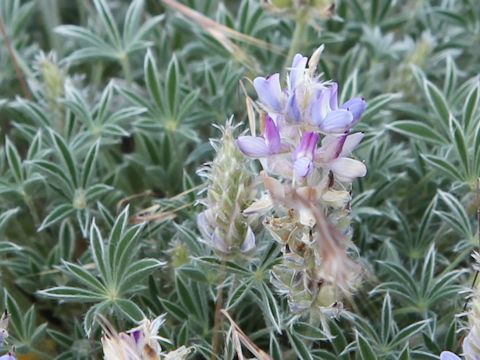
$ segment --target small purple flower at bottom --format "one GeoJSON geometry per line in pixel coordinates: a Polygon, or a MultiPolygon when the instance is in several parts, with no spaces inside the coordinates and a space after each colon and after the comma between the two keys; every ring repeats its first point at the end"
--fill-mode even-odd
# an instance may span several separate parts
{"type": "Polygon", "coordinates": [[[311,171],[315,154],[316,147],[320,137],[319,134],[312,132],[305,132],[302,136],[300,143],[295,150],[292,155],[294,163],[294,175],[300,177],[304,177],[308,175],[311,171]]]}
{"type": "Polygon", "coordinates": [[[440,360],[461,360],[461,358],[455,354],[449,351],[443,351],[440,355],[440,360]]]}
{"type": "Polygon", "coordinates": [[[9,352],[9,353],[6,354],[2,356],[0,356],[0,360],[16,360],[16,358],[13,354],[9,352]]]}

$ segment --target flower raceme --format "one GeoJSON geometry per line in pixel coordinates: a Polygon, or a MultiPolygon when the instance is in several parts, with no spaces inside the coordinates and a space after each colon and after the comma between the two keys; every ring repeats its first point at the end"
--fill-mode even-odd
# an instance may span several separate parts
{"type": "Polygon", "coordinates": [[[263,223],[273,238],[283,246],[281,262],[272,269],[272,282],[279,292],[288,295],[290,309],[294,312],[314,311],[329,315],[339,310],[339,294],[351,292],[358,283],[360,268],[350,256],[349,249],[354,247],[351,241],[350,216],[351,195],[349,189],[351,182],[367,173],[364,163],[349,157],[363,137],[363,133],[351,133],[351,130],[360,119],[366,108],[365,100],[359,97],[353,98],[340,105],[338,101],[338,84],[322,81],[315,74],[322,46],[309,59],[299,54],[295,56],[286,81],[286,87],[282,90],[279,74],[254,79],[253,85],[257,93],[263,128],[262,136],[239,136],[236,141],[237,147],[245,156],[260,160],[263,168],[261,177],[266,193],[242,212],[246,215],[260,214],[264,216],[263,223]]]}
{"type": "Polygon", "coordinates": [[[331,171],[338,181],[349,182],[366,174],[366,168],[362,163],[347,157],[363,137],[361,133],[349,135],[350,130],[359,120],[366,107],[364,98],[353,98],[338,106],[338,84],[330,82],[323,82],[314,75],[315,59],[318,59],[321,47],[310,61],[298,53],[294,58],[287,81],[287,88],[282,90],[279,73],[266,77],[257,77],[253,82],[260,105],[266,113],[263,136],[240,136],[237,140],[238,147],[248,157],[259,159],[267,172],[287,178],[303,180],[312,173],[314,168],[327,172],[331,171]],[[317,147],[321,142],[321,148],[317,147]],[[321,134],[323,138],[320,143],[321,134]]]}

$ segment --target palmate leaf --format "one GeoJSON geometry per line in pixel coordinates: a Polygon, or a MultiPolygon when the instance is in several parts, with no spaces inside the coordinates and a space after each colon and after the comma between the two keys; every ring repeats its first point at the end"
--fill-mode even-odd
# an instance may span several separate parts
{"type": "Polygon", "coordinates": [[[417,334],[428,324],[429,320],[423,320],[425,321],[420,321],[412,324],[404,328],[395,334],[395,335],[392,340],[389,344],[389,346],[393,348],[403,344],[410,338],[416,334],[417,334]]]}
{"type": "Polygon", "coordinates": [[[463,109],[463,115],[462,120],[464,129],[470,129],[472,124],[475,124],[475,120],[479,117],[478,109],[480,98],[480,86],[478,85],[472,88],[466,99],[463,109]]]}
{"type": "Polygon", "coordinates": [[[424,91],[431,107],[434,112],[437,116],[439,123],[443,128],[444,130],[448,131],[450,120],[451,114],[449,106],[443,94],[434,84],[427,80],[424,83],[424,91]]]}
{"type": "Polygon", "coordinates": [[[98,154],[99,146],[99,142],[97,141],[89,150],[86,156],[82,167],[81,176],[81,187],[85,189],[86,188],[88,187],[90,178],[94,169],[94,165],[95,165],[98,154]]]}
{"type": "Polygon", "coordinates": [[[18,207],[16,208],[15,208],[3,211],[0,214],[0,232],[4,230],[10,219],[16,215],[20,210],[20,208],[18,207]]]}
{"type": "Polygon", "coordinates": [[[36,346],[41,341],[45,334],[47,325],[46,323],[37,326],[37,323],[35,307],[31,306],[26,312],[21,310],[19,305],[12,296],[12,295],[5,291],[5,303],[7,312],[10,316],[9,319],[9,323],[14,331],[12,331],[16,340],[15,342],[18,349],[25,352],[36,346]]]}
{"type": "Polygon", "coordinates": [[[72,184],[75,189],[79,187],[79,178],[73,155],[70,149],[67,145],[63,138],[58,134],[51,129],[50,134],[53,142],[58,154],[62,161],[68,171],[69,178],[69,182],[72,184]]]}
{"type": "Polygon", "coordinates": [[[194,313],[197,317],[201,318],[203,312],[199,308],[199,302],[195,298],[193,292],[189,288],[187,284],[182,280],[180,276],[177,276],[175,280],[175,285],[177,292],[179,300],[183,307],[187,310],[189,314],[194,315],[194,313]]]}
{"type": "Polygon", "coordinates": [[[106,29],[108,38],[111,44],[115,46],[116,48],[120,48],[121,44],[121,40],[120,36],[119,31],[114,18],[110,10],[106,1],[104,0],[94,0],[94,4],[103,26],[106,29]]]}
{"type": "Polygon", "coordinates": [[[178,98],[179,90],[178,84],[179,78],[179,72],[177,59],[174,55],[171,60],[167,69],[167,77],[165,85],[165,93],[167,96],[168,102],[168,107],[170,115],[173,116],[177,111],[178,98]]]}
{"type": "Polygon", "coordinates": [[[126,13],[122,34],[108,5],[107,1],[103,0],[94,0],[94,5],[101,24],[106,34],[106,40],[99,36],[94,32],[80,26],[68,25],[59,26],[55,30],[59,35],[76,39],[87,46],[76,50],[68,57],[68,61],[77,62],[81,62],[96,59],[100,59],[113,60],[121,62],[129,61],[124,59],[130,54],[148,47],[153,43],[144,40],[150,31],[162,20],[163,16],[157,16],[150,18],[141,24],[141,17],[144,12],[144,0],[136,0],[132,1],[126,13]]]}
{"type": "Polygon", "coordinates": [[[298,358],[304,360],[313,360],[310,350],[306,345],[305,342],[300,339],[295,333],[288,331],[286,331],[290,343],[298,358]]]}
{"type": "Polygon", "coordinates": [[[368,342],[362,335],[357,332],[356,335],[356,339],[357,343],[358,351],[362,360],[373,360],[377,359],[377,356],[376,356],[374,351],[368,342]]]}
{"type": "Polygon", "coordinates": [[[453,180],[461,181],[465,179],[465,176],[461,173],[460,173],[456,167],[452,165],[449,161],[445,160],[445,158],[433,155],[425,155],[421,154],[422,158],[433,167],[438,170],[443,174],[453,180]]]}
{"type": "Polygon", "coordinates": [[[109,273],[110,267],[109,260],[107,255],[108,255],[103,239],[97,226],[94,221],[91,226],[89,240],[90,238],[90,250],[95,263],[97,268],[104,283],[109,283],[112,281],[110,271],[109,273]]]}
{"type": "Polygon", "coordinates": [[[467,180],[471,172],[471,166],[470,166],[472,162],[470,160],[466,143],[466,138],[464,133],[457,121],[453,121],[454,126],[453,133],[453,137],[452,139],[455,146],[455,150],[458,155],[463,172],[466,176],[467,180]]]}
{"type": "Polygon", "coordinates": [[[463,206],[452,194],[439,190],[437,194],[439,201],[447,206],[448,211],[443,211],[439,209],[435,210],[435,214],[439,216],[448,224],[459,234],[468,239],[472,238],[475,232],[472,226],[468,216],[463,206]]]}
{"type": "Polygon", "coordinates": [[[144,0],[134,0],[127,10],[122,35],[123,46],[127,53],[145,48],[151,44],[142,40],[164,17],[163,15],[155,16],[142,22],[141,16],[144,10],[144,0]]]}
{"type": "Polygon", "coordinates": [[[68,217],[75,212],[75,209],[72,204],[61,204],[54,208],[44,219],[40,225],[38,229],[38,231],[42,231],[48,227],[54,224],[59,222],[64,219],[68,217]]]}
{"type": "Polygon", "coordinates": [[[13,243],[4,241],[0,241],[0,255],[17,252],[21,251],[22,249],[21,247],[13,243]]]}
{"type": "Polygon", "coordinates": [[[392,309],[391,298],[388,292],[385,296],[384,301],[382,306],[381,321],[381,331],[380,335],[382,339],[389,339],[391,334],[394,332],[394,322],[393,318],[392,309]]]}
{"type": "Polygon", "coordinates": [[[154,102],[157,108],[162,109],[166,108],[166,104],[164,101],[163,92],[160,87],[159,80],[159,76],[155,59],[152,52],[149,49],[145,57],[144,67],[145,79],[147,90],[150,96],[154,102]]]}
{"type": "Polygon", "coordinates": [[[22,161],[18,152],[16,148],[7,137],[5,141],[5,149],[9,166],[11,171],[14,176],[15,180],[19,185],[23,183],[25,178],[22,161]]]}
{"type": "Polygon", "coordinates": [[[87,303],[98,302],[106,299],[105,298],[102,293],[97,292],[81,288],[66,286],[58,286],[60,287],[55,287],[44,290],[38,292],[39,294],[50,298],[57,299],[63,301],[69,301],[83,303],[87,303]]]}
{"type": "Polygon", "coordinates": [[[165,263],[155,259],[145,258],[137,261],[129,265],[125,272],[126,273],[122,279],[119,289],[120,292],[126,292],[130,290],[133,286],[138,285],[138,282],[144,280],[153,272],[161,267],[165,265],[165,263]]]}
{"type": "Polygon", "coordinates": [[[74,38],[80,40],[85,43],[91,45],[92,47],[102,49],[100,48],[106,49],[110,48],[113,53],[115,49],[111,47],[107,42],[97,35],[91,31],[85,28],[79,26],[71,25],[63,25],[56,28],[55,31],[59,34],[68,37],[74,38]]]}
{"type": "MultiPolygon", "coordinates": [[[[128,206],[116,219],[110,232],[108,242],[105,242],[98,227],[95,222],[91,223],[89,236],[90,244],[90,252],[94,261],[96,273],[93,273],[82,265],[64,261],[61,269],[63,273],[82,286],[60,286],[40,291],[41,295],[64,301],[97,303],[94,307],[104,309],[116,309],[123,316],[133,321],[139,321],[145,317],[141,309],[129,298],[135,294],[139,284],[151,273],[165,264],[157,260],[146,258],[138,259],[139,245],[138,239],[143,225],[128,226],[128,206]]],[[[85,329],[91,329],[91,324],[87,324],[87,321],[93,321],[94,313],[101,310],[96,309],[85,318],[85,329]]]]}
{"type": "Polygon", "coordinates": [[[331,336],[323,331],[317,327],[302,321],[299,321],[292,325],[293,329],[292,330],[300,337],[307,340],[316,341],[324,341],[329,340],[331,336]]]}
{"type": "Polygon", "coordinates": [[[55,179],[55,180],[64,190],[70,192],[68,193],[73,193],[75,189],[74,184],[72,183],[70,178],[66,175],[64,170],[60,166],[53,162],[45,160],[35,160],[27,162],[37,167],[50,176],[55,179]]]}
{"type": "Polygon", "coordinates": [[[98,279],[82,266],[64,261],[62,261],[63,267],[61,267],[61,270],[68,274],[72,275],[76,280],[99,293],[105,292],[105,287],[98,279]]]}
{"type": "Polygon", "coordinates": [[[404,120],[394,122],[388,126],[390,129],[401,134],[420,140],[442,145],[447,143],[446,139],[444,139],[442,135],[432,128],[430,125],[424,124],[418,121],[404,120]]]}
{"type": "Polygon", "coordinates": [[[133,301],[126,299],[117,299],[119,300],[115,300],[114,304],[120,311],[124,316],[134,322],[139,322],[145,318],[145,315],[138,305],[133,302],[133,301]]]}
{"type": "Polygon", "coordinates": [[[251,292],[257,297],[259,306],[263,308],[264,315],[273,328],[277,333],[281,333],[282,329],[282,322],[281,313],[276,299],[273,294],[271,289],[263,282],[254,287],[255,291],[251,292]]]}

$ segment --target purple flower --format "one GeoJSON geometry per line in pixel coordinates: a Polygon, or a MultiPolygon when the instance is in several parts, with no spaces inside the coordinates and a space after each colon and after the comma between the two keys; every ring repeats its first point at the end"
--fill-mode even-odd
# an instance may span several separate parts
{"type": "Polygon", "coordinates": [[[319,134],[312,132],[305,132],[302,137],[300,143],[295,150],[292,155],[294,162],[294,172],[296,176],[300,177],[304,177],[308,175],[311,171],[313,163],[313,159],[315,155],[316,146],[320,137],[319,134]]]}
{"type": "Polygon", "coordinates": [[[297,95],[295,91],[293,91],[293,92],[289,97],[287,103],[286,113],[287,119],[292,121],[295,123],[299,123],[301,122],[301,118],[302,116],[300,108],[298,104],[297,95]]]}
{"type": "Polygon", "coordinates": [[[304,82],[306,67],[308,59],[307,57],[304,57],[300,54],[296,54],[293,59],[292,65],[289,76],[288,80],[289,90],[293,91],[300,85],[304,82]]]}
{"type": "Polygon", "coordinates": [[[347,131],[357,123],[366,107],[366,101],[362,98],[353,98],[346,102],[338,109],[338,85],[335,83],[328,87],[322,88],[318,90],[310,106],[310,115],[312,123],[319,127],[320,130],[326,133],[342,133],[347,131]]]}
{"type": "Polygon", "coordinates": [[[358,177],[362,177],[366,175],[366,167],[362,162],[348,157],[356,146],[358,145],[363,138],[362,132],[349,135],[345,134],[339,135],[328,135],[323,139],[322,144],[316,155],[315,159],[324,169],[332,171],[336,180],[343,182],[350,182],[358,177]]]}
{"type": "Polygon", "coordinates": [[[345,109],[349,111],[353,114],[353,122],[352,126],[356,124],[365,110],[367,105],[365,99],[363,98],[352,98],[346,102],[340,108],[345,109]]]}
{"type": "Polygon", "coordinates": [[[262,77],[258,77],[254,79],[253,84],[258,96],[259,100],[265,107],[269,112],[277,113],[281,113],[284,108],[284,95],[281,88],[280,83],[280,75],[277,73],[266,78],[262,77]]]}
{"type": "Polygon", "coordinates": [[[462,359],[455,354],[451,352],[447,351],[443,351],[440,355],[440,360],[460,360],[462,359]]]}
{"type": "Polygon", "coordinates": [[[264,137],[246,136],[240,136],[236,141],[236,143],[241,152],[250,157],[255,158],[261,158],[280,153],[282,151],[282,147],[279,129],[271,117],[267,115],[265,121],[264,137]]]}
{"type": "Polygon", "coordinates": [[[9,321],[9,317],[6,311],[0,316],[0,347],[2,347],[4,342],[5,338],[8,337],[8,333],[7,329],[9,321]]]}
{"type": "Polygon", "coordinates": [[[9,352],[9,353],[6,354],[2,356],[0,356],[0,360],[16,360],[16,358],[13,354],[9,352]]]}

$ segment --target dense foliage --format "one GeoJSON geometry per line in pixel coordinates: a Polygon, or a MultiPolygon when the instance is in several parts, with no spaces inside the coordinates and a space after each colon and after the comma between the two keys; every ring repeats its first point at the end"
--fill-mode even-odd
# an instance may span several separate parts
{"type": "Polygon", "coordinates": [[[474,277],[471,255],[478,245],[477,210],[480,206],[480,50],[480,7],[476,0],[338,0],[334,7],[330,1],[270,0],[164,0],[1,0],[0,13],[0,310],[6,309],[8,320],[0,320],[0,356],[12,350],[17,359],[101,359],[117,333],[133,328],[159,330],[160,344],[168,359],[235,359],[241,347],[246,357],[265,359],[437,359],[444,349],[460,354],[469,326],[461,314],[474,277]],[[351,211],[352,242],[350,252],[360,276],[352,286],[335,286],[326,297],[335,303],[308,307],[308,314],[293,307],[291,290],[279,291],[277,274],[286,250],[258,218],[246,225],[240,211],[253,203],[250,191],[260,197],[259,162],[248,160],[232,145],[235,138],[261,125],[254,120],[262,111],[251,79],[275,73],[286,75],[296,52],[310,57],[321,44],[326,45],[319,59],[317,73],[339,85],[339,103],[362,96],[368,105],[354,130],[365,135],[353,155],[368,168],[366,176],[353,181],[351,211]],[[198,217],[210,209],[209,218],[221,215],[221,225],[208,228],[224,239],[213,244],[198,217]],[[227,256],[226,240],[232,242],[235,252],[227,256]]]}

